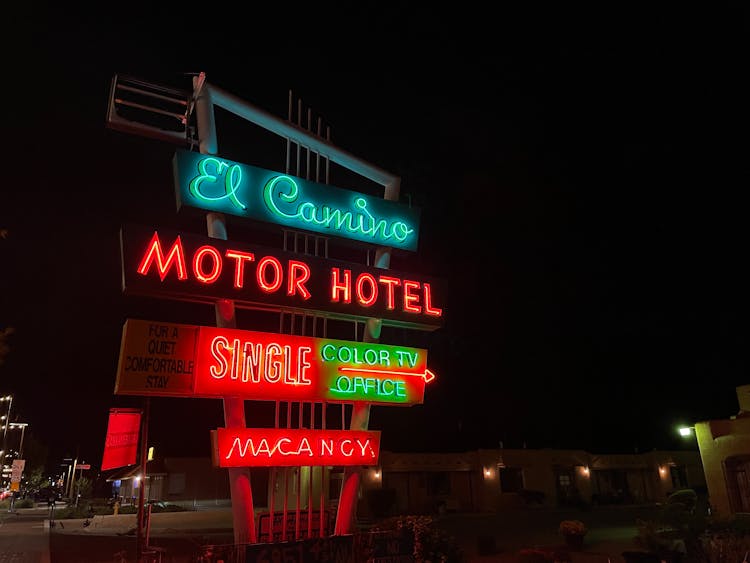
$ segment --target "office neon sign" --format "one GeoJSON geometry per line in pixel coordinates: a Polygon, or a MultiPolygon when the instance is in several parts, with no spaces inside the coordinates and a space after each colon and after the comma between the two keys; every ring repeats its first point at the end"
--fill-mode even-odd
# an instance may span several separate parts
{"type": "Polygon", "coordinates": [[[438,280],[422,276],[240,243],[182,233],[128,225],[122,229],[121,238],[124,291],[128,293],[212,303],[219,299],[233,300],[238,307],[272,310],[296,310],[323,313],[336,318],[354,319],[381,318],[385,325],[431,330],[443,325],[443,302],[446,295],[442,283],[438,280]]]}
{"type": "Polygon", "coordinates": [[[250,429],[246,428],[234,429],[220,428],[211,432],[213,464],[219,467],[302,466],[332,466],[377,465],[380,451],[380,432],[376,431],[284,429],[278,428],[250,429]]]}
{"type": "Polygon", "coordinates": [[[178,209],[183,206],[224,213],[292,228],[379,245],[415,251],[418,243],[419,211],[401,204],[357,192],[314,182],[301,178],[195,152],[177,150],[173,162],[178,209]]]}
{"type": "Polygon", "coordinates": [[[124,326],[115,394],[122,394],[199,397],[235,397],[251,400],[358,402],[407,406],[423,403],[425,387],[435,376],[427,367],[427,350],[410,347],[213,327],[185,325],[133,319],[128,319],[124,326]]]}

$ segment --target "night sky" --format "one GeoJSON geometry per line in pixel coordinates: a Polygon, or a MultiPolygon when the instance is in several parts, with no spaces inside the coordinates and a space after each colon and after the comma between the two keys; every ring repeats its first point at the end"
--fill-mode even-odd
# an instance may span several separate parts
{"type": "MultiPolygon", "coordinates": [[[[13,393],[13,419],[28,423],[27,439],[48,445],[50,464],[75,453],[95,465],[100,463],[109,408],[140,405],[140,398],[113,395],[122,324],[127,317],[213,325],[213,307],[121,295],[118,229],[128,222],[205,234],[205,223],[176,214],[171,164],[176,145],[107,129],[105,117],[111,78],[119,72],[189,90],[191,75],[204,70],[209,82],[280,118],[286,118],[289,90],[329,126],[334,145],[401,178],[401,200],[422,210],[419,251],[393,255],[392,268],[442,278],[450,286],[445,327],[434,332],[385,330],[381,342],[428,348],[428,363],[439,378],[427,388],[424,405],[408,408],[373,406],[369,428],[383,430],[382,448],[399,451],[459,451],[482,447],[575,448],[601,454],[691,447],[676,434],[676,425],[737,414],[735,387],[748,383],[747,219],[748,155],[747,18],[718,7],[630,9],[494,9],[497,13],[386,10],[379,4],[338,13],[291,9],[247,16],[214,6],[201,16],[181,6],[159,14],[130,6],[125,14],[20,13],[4,47],[6,177],[0,188],[1,326],[15,328],[6,362],[0,368],[0,393],[13,393]]],[[[209,430],[223,425],[221,400],[154,398],[149,440],[161,455],[209,455],[209,430]]],[[[286,142],[274,136],[260,142],[253,127],[217,109],[220,156],[283,171],[286,142]]],[[[267,425],[270,405],[248,402],[248,424],[267,425]]],[[[269,320],[241,311],[237,327],[265,331],[269,320]]],[[[250,243],[254,227],[231,222],[228,235],[250,243]]],[[[330,183],[354,190],[349,177],[334,169],[330,183]]]]}

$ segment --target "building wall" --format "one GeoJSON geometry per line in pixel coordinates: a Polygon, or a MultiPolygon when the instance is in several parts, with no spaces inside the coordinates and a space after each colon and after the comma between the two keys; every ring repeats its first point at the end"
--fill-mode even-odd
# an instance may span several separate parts
{"type": "MultiPolygon", "coordinates": [[[[739,415],[725,420],[714,420],[695,423],[695,430],[711,506],[714,514],[730,516],[738,512],[750,511],[750,491],[747,486],[747,480],[750,475],[750,410],[741,410],[739,415]],[[740,473],[731,469],[738,463],[744,465],[744,481],[740,473]]],[[[750,386],[738,387],[738,399],[747,401],[741,393],[750,386]]],[[[750,409],[750,405],[745,406],[750,409]]]]}

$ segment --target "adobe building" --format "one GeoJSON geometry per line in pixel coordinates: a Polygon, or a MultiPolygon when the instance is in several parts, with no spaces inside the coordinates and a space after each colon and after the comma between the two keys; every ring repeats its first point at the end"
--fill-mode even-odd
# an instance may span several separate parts
{"type": "Polygon", "coordinates": [[[739,413],[726,419],[718,419],[695,423],[694,427],[706,480],[710,503],[714,514],[727,517],[743,512],[750,512],[750,385],[743,385],[736,388],[739,406],[739,413]]]}

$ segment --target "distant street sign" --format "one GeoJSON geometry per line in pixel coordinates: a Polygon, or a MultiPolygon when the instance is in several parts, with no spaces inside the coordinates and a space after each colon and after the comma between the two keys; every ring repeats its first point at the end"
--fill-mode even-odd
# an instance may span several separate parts
{"type": "Polygon", "coordinates": [[[91,465],[89,464],[78,464],[75,466],[76,470],[87,470],[91,469],[91,465]]]}

